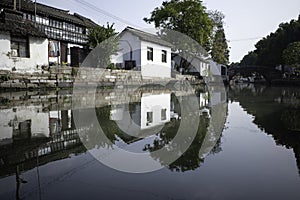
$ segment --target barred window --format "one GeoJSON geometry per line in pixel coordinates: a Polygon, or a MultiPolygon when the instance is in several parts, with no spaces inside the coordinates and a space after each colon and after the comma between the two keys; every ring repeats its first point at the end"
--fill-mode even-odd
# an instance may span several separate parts
{"type": "Polygon", "coordinates": [[[29,54],[29,45],[28,38],[15,37],[11,37],[11,55],[14,57],[30,57],[29,54]]]}
{"type": "Polygon", "coordinates": [[[147,47],[147,60],[149,60],[153,61],[153,48],[149,47],[147,47]]]}
{"type": "Polygon", "coordinates": [[[152,122],[153,124],[153,112],[147,112],[146,126],[150,126],[151,124],[152,122]]]}

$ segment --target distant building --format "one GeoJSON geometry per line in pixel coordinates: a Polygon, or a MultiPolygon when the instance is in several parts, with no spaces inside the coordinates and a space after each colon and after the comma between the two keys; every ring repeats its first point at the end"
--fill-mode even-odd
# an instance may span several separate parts
{"type": "Polygon", "coordinates": [[[156,35],[129,27],[128,27],[120,33],[119,51],[117,55],[112,57],[112,63],[114,63],[117,68],[126,69],[132,69],[141,70],[141,73],[144,78],[150,77],[171,78],[171,44],[163,40],[156,35]]]}
{"type": "Polygon", "coordinates": [[[229,78],[228,75],[228,70],[226,65],[221,64],[217,63],[212,60],[209,60],[209,70],[211,74],[211,80],[209,81],[216,82],[220,81],[227,82],[229,78]]]}
{"type": "Polygon", "coordinates": [[[15,5],[13,0],[0,0],[0,44],[1,48],[0,56],[1,58],[0,69],[14,69],[22,71],[35,70],[37,66],[46,65],[59,65],[64,64],[74,66],[78,66],[84,59],[88,52],[87,48],[88,38],[88,28],[92,27],[97,25],[93,21],[78,14],[70,14],[68,10],[63,10],[27,0],[15,0],[15,5]]]}
{"type": "Polygon", "coordinates": [[[180,66],[181,60],[181,59],[185,59],[179,55],[175,53],[172,54],[172,59],[177,67],[177,69],[173,68],[176,70],[183,73],[197,76],[200,78],[204,78],[208,76],[209,70],[209,62],[204,57],[200,56],[195,56],[189,61],[188,62],[189,64],[187,68],[185,69],[178,69],[178,66],[180,66]]]}

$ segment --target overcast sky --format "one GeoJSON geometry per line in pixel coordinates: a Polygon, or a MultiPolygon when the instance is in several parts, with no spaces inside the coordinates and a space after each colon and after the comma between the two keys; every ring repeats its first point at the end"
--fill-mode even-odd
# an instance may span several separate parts
{"type": "MultiPolygon", "coordinates": [[[[281,22],[288,22],[292,19],[297,19],[300,12],[300,0],[203,0],[204,4],[208,10],[219,10],[225,14],[225,26],[226,36],[229,41],[230,51],[230,62],[235,62],[240,61],[247,52],[253,50],[255,43],[263,37],[276,30],[281,22]]],[[[70,10],[70,12],[76,12],[89,18],[102,25],[108,22],[115,23],[115,27],[117,31],[120,31],[128,25],[138,28],[149,28],[154,26],[146,24],[142,19],[145,17],[149,17],[152,10],[162,4],[163,0],[84,0],[88,3],[94,5],[92,8],[81,3],[78,2],[82,0],[37,0],[37,2],[64,9],[70,10]],[[111,13],[111,17],[107,16],[111,13]],[[108,13],[103,13],[104,10],[108,13]]]]}

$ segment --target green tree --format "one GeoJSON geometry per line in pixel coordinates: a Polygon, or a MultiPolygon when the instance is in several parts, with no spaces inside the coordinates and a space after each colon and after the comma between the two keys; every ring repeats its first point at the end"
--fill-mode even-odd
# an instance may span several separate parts
{"type": "Polygon", "coordinates": [[[107,23],[107,26],[96,26],[92,28],[89,29],[88,40],[88,44],[90,48],[94,48],[102,42],[111,37],[116,35],[118,33],[116,33],[114,28],[114,24],[111,24],[107,23]]]}
{"type": "Polygon", "coordinates": [[[222,12],[218,11],[210,11],[209,14],[210,17],[213,22],[213,26],[212,39],[211,44],[212,44],[210,53],[212,57],[213,60],[218,63],[224,64],[228,64],[229,60],[229,51],[227,42],[224,30],[224,20],[225,16],[222,12]]]}
{"type": "Polygon", "coordinates": [[[223,64],[228,64],[229,60],[229,53],[227,41],[225,36],[224,29],[221,29],[217,30],[213,38],[212,44],[211,55],[213,60],[218,63],[223,64]]]}
{"type": "Polygon", "coordinates": [[[284,64],[283,56],[283,52],[289,44],[295,42],[300,41],[300,14],[298,20],[292,20],[288,23],[281,23],[276,31],[277,32],[272,33],[258,42],[255,46],[256,48],[255,52],[257,55],[257,60],[256,64],[258,65],[274,67],[277,65],[281,65],[284,64]]]}
{"type": "Polygon", "coordinates": [[[257,53],[253,52],[255,51],[251,51],[246,55],[244,56],[241,62],[242,67],[243,66],[248,65],[256,65],[257,59],[257,53]]]}
{"type": "Polygon", "coordinates": [[[298,42],[290,43],[287,47],[283,52],[283,58],[284,64],[296,67],[300,65],[300,41],[298,42]]]}
{"type": "Polygon", "coordinates": [[[173,0],[169,1],[164,1],[161,7],[157,7],[151,13],[150,18],[144,18],[144,21],[148,23],[154,23],[156,28],[168,29],[176,31],[185,34],[193,39],[206,49],[207,51],[210,50],[210,38],[212,31],[213,27],[213,23],[208,14],[205,6],[203,6],[201,0],[173,0]]]}
{"type": "Polygon", "coordinates": [[[88,41],[88,46],[92,49],[93,49],[91,53],[89,54],[88,61],[84,64],[90,67],[95,67],[108,68],[111,63],[111,56],[115,54],[117,54],[116,53],[118,49],[118,37],[116,36],[117,32],[116,34],[114,27],[113,28],[114,24],[111,24],[107,23],[107,26],[96,26],[90,29],[89,28],[88,41]]]}
{"type": "Polygon", "coordinates": [[[177,52],[181,58],[178,64],[180,68],[185,68],[186,70],[196,57],[208,57],[207,51],[209,51],[211,47],[210,43],[211,39],[210,37],[213,29],[213,23],[208,14],[205,7],[202,4],[202,0],[172,0],[170,1],[164,1],[161,6],[156,8],[151,12],[151,16],[148,18],[144,18],[144,21],[150,24],[154,23],[155,27],[161,29],[160,36],[165,40],[170,42],[173,46],[173,51],[177,52]]]}

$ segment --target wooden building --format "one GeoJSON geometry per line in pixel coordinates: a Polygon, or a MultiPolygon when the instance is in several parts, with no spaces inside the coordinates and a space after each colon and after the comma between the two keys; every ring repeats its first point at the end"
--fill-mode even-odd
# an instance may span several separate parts
{"type": "MultiPolygon", "coordinates": [[[[19,67],[16,63],[20,62],[25,68],[34,68],[34,65],[41,65],[46,63],[40,62],[36,62],[36,57],[30,45],[30,37],[34,37],[45,38],[47,43],[47,49],[44,50],[44,45],[45,41],[43,41],[43,48],[38,49],[47,53],[47,64],[52,65],[64,65],[79,66],[87,54],[88,50],[87,46],[88,40],[88,29],[98,25],[89,19],[76,13],[72,14],[67,10],[63,10],[38,3],[28,0],[0,0],[0,7],[1,17],[0,34],[1,40],[5,41],[6,50],[10,48],[10,52],[1,52],[2,57],[4,55],[10,54],[9,59],[19,67]],[[20,46],[20,49],[15,50],[15,46],[14,35],[19,35],[18,41],[20,46]],[[25,58],[33,60],[30,62],[24,63],[25,58]],[[22,34],[19,34],[21,30],[18,30],[19,24],[21,24],[22,34]],[[11,27],[7,28],[8,20],[11,27]],[[20,45],[22,42],[25,46],[20,45]]],[[[7,62],[0,65],[0,69],[10,64],[6,58],[7,62]]],[[[4,47],[4,43],[0,43],[1,47],[4,47]]],[[[37,57],[44,57],[44,55],[40,56],[37,57]]]]}

